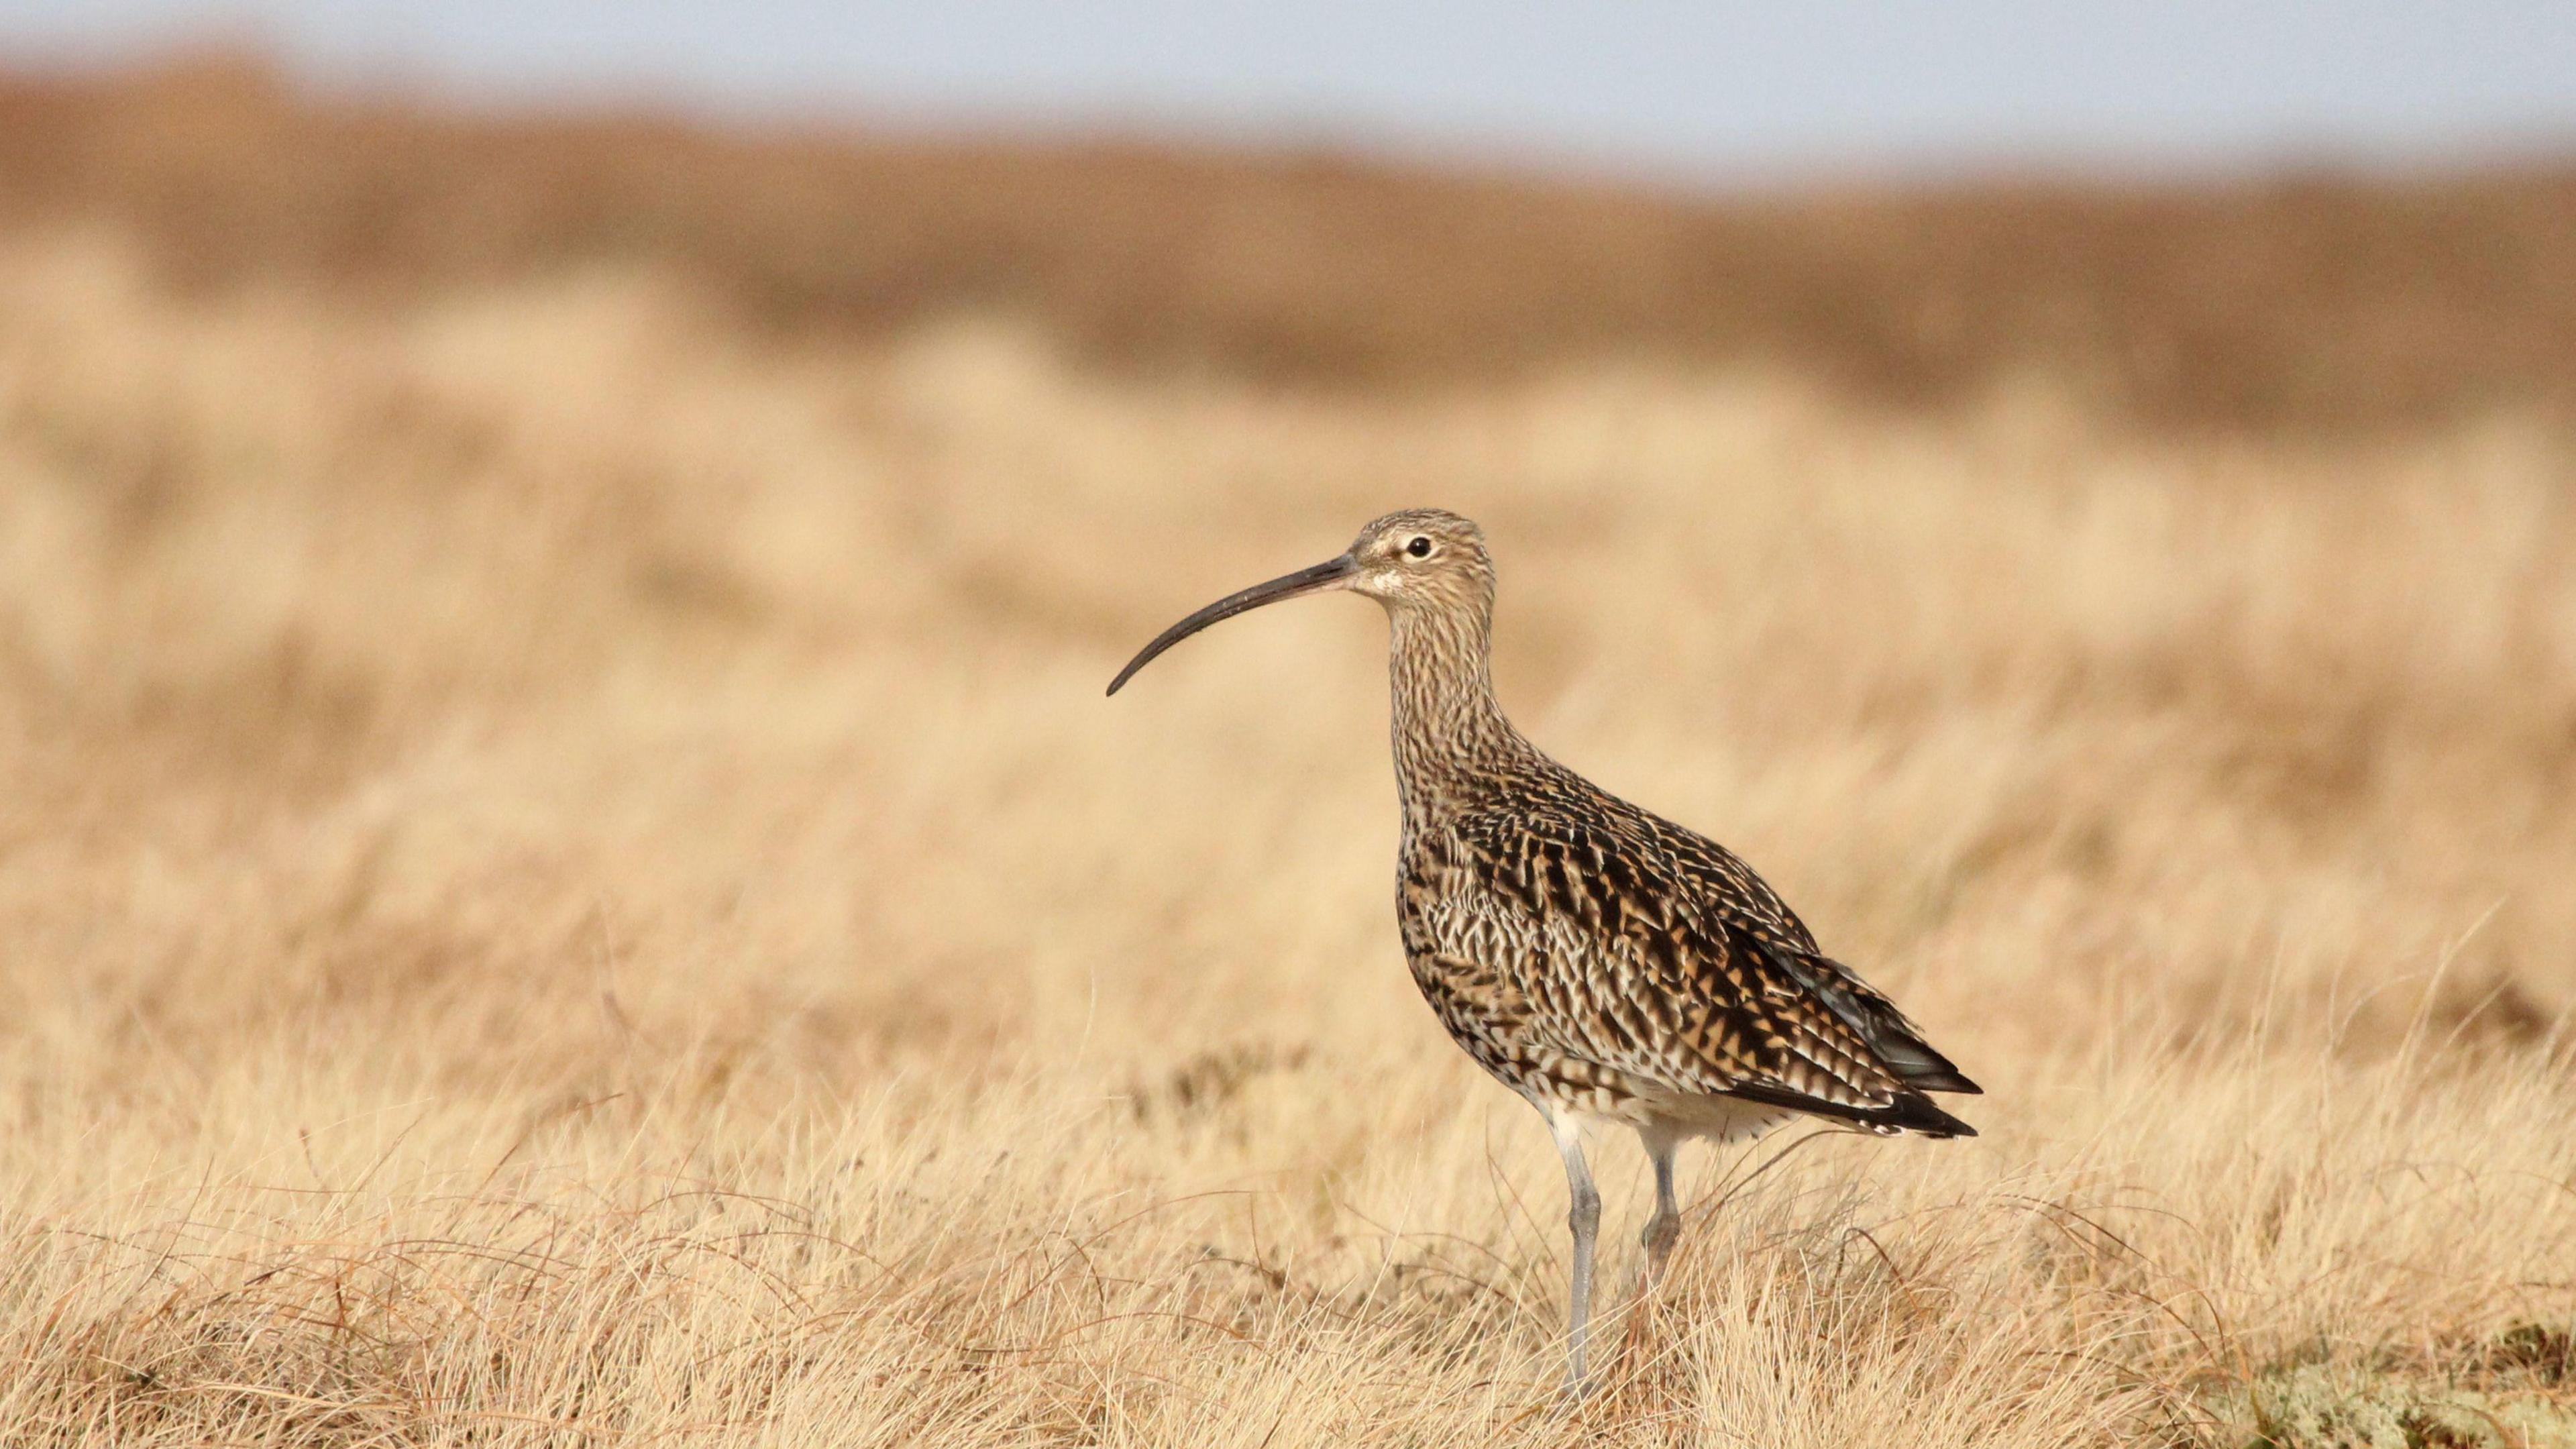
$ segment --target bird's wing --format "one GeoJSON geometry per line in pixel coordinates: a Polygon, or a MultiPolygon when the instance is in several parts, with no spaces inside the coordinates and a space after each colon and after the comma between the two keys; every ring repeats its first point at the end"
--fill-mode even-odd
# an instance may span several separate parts
{"type": "Polygon", "coordinates": [[[1924,1039],[1920,1029],[1901,1010],[1844,964],[1821,953],[1810,930],[1742,859],[1705,837],[1639,810],[1639,835],[1673,863],[1676,873],[1697,887],[1693,895],[1758,953],[1820,1000],[1863,1039],[1880,1061],[1907,1085],[1928,1092],[1981,1094],[1981,1089],[1924,1039]]]}
{"type": "Polygon", "coordinates": [[[1724,1095],[1872,1125],[1956,1136],[1970,1129],[1929,1102],[1924,1091],[1976,1090],[1886,1000],[1817,950],[1805,927],[1743,863],[1711,842],[1641,813],[1535,808],[1525,801],[1508,810],[1465,816],[1453,826],[1483,914],[1496,918],[1487,933],[1526,942],[1520,992],[1529,1000],[1525,1031],[1552,1050],[1683,1092],[1724,1095]]]}

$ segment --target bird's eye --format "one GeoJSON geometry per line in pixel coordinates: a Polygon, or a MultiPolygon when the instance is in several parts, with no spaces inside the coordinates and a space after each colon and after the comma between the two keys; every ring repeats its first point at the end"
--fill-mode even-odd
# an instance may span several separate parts
{"type": "Polygon", "coordinates": [[[1414,558],[1424,558],[1430,555],[1433,547],[1432,542],[1427,536],[1416,536],[1408,543],[1406,551],[1414,558]]]}

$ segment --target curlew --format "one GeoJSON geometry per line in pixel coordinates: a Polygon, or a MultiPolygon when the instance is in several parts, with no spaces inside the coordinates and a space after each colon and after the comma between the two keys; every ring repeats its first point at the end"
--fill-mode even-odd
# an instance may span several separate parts
{"type": "Polygon", "coordinates": [[[1393,750],[1402,812],[1397,901],[1400,936],[1417,985],[1456,1044],[1546,1118],[1569,1180],[1572,1249],[1566,1387],[1582,1393],[1599,1205],[1582,1144],[1587,1123],[1620,1124],[1636,1131],[1654,1169],[1656,1206],[1641,1235],[1648,1283],[1662,1272],[1681,1226],[1674,1193],[1674,1152],[1686,1140],[1742,1141],[1800,1114],[1891,1134],[1975,1135],[1925,1094],[1979,1092],[1893,1004],[1820,949],[1809,929],[1746,864],[1717,843],[1608,794],[1540,752],[1508,723],[1491,688],[1488,642],[1496,579],[1480,528],[1455,513],[1419,508],[1374,520],[1341,556],[1230,595],[1186,617],[1146,645],[1109,685],[1109,694],[1172,645],[1214,623],[1271,602],[1332,589],[1375,598],[1390,616],[1393,750]]]}

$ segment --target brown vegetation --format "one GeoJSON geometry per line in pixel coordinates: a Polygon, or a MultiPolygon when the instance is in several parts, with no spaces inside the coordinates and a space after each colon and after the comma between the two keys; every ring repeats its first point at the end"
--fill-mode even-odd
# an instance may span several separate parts
{"type": "Polygon", "coordinates": [[[866,141],[825,134],[725,135],[648,117],[471,119],[400,105],[313,101],[250,62],[214,60],[124,81],[0,79],[0,218],[102,221],[145,249],[161,276],[205,289],[325,280],[378,299],[522,280],[595,264],[655,264],[768,328],[877,336],[968,310],[1034,315],[1095,360],[1306,381],[1484,380],[1615,353],[1792,367],[1868,402],[1950,402],[2035,371],[2160,424],[2341,430],[2459,419],[2509,405],[2576,405],[2576,171],[2563,163],[2486,176],[2374,180],[2328,175],[2203,187],[2003,183],[1925,191],[1834,192],[1718,202],[1566,181],[1428,173],[1330,155],[1254,157],[1144,145],[866,141]]]}
{"type": "MultiPolygon", "coordinates": [[[[1349,190],[1360,218],[1551,197],[1486,278],[1556,275],[1570,319],[1506,375],[1424,361],[1529,303],[1458,288],[1379,342],[1327,305],[1314,324],[1437,385],[1279,390],[1244,371],[1093,367],[1137,234],[1011,222],[1043,189],[967,196],[957,177],[1040,173],[993,150],[923,169],[902,215],[984,216],[1066,270],[1002,295],[904,280],[864,327],[779,331],[745,299],[865,295],[830,216],[764,168],[900,168],[890,153],[666,136],[674,194],[771,196],[730,230],[672,200],[637,129],[397,119],[263,100],[20,85],[10,106],[98,140],[87,160],[0,140],[18,208],[0,234],[0,1425],[15,1444],[1924,1445],[2568,1444],[2576,1302],[2576,892],[2576,433],[2550,408],[2391,405],[2355,434],[2159,432],[2079,376],[1938,373],[1951,405],[1894,409],[1827,365],[1858,333],[1683,347],[1581,302],[1587,214],[1725,229],[1734,213],[1549,191],[1126,156],[1111,167],[1214,209],[1349,190]],[[1335,549],[1373,512],[1424,501],[1480,516],[1503,565],[1500,688],[1528,733],[1604,783],[1734,843],[1982,1082],[1969,1143],[1797,1136],[1691,1164],[1692,1230],[1658,1303],[1616,1307],[1606,1395],[1556,1416],[1563,1186],[1536,1121],[1441,1040],[1396,954],[1379,624],[1356,600],[1321,600],[1225,625],[1103,702],[1116,663],[1187,607],[1335,549]],[[190,103],[288,128],[288,149],[165,121],[190,103]],[[365,159],[371,125],[444,148],[436,165],[365,159]],[[597,216],[663,218],[631,252],[597,216]]],[[[1247,317],[1305,315],[1298,264],[1175,286],[1148,357],[1258,353],[1247,317]]],[[[1640,1219],[1632,1155],[1604,1152],[1617,1245],[1640,1219]]],[[[2307,355],[2287,303],[2248,314],[2276,356],[2307,355]]],[[[1886,214],[1975,215],[1929,197],[1886,214]]]]}

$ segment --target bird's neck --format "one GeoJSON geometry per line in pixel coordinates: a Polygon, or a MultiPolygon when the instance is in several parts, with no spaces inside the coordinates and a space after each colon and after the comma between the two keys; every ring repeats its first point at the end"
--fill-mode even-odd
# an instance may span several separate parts
{"type": "Polygon", "coordinates": [[[1530,750],[1505,718],[1494,695],[1489,665],[1490,613],[1485,609],[1398,608],[1391,611],[1392,734],[1399,789],[1409,828],[1419,826],[1455,807],[1476,785],[1530,750]]]}

